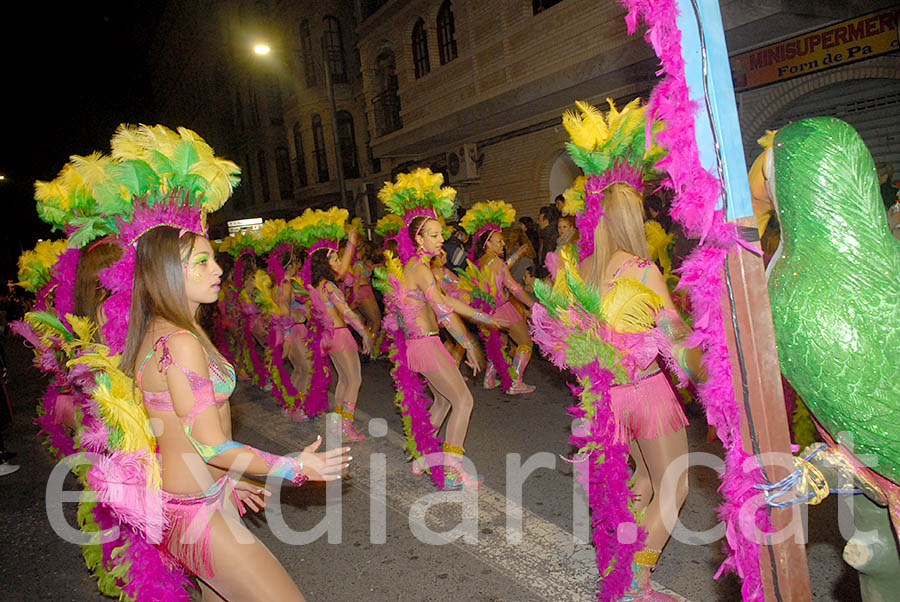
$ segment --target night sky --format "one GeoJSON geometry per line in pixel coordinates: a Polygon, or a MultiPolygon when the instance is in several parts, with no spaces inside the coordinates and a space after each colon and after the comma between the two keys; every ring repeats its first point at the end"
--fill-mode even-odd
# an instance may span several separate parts
{"type": "Polygon", "coordinates": [[[0,38],[3,61],[3,96],[2,137],[0,141],[0,172],[5,178],[0,184],[0,210],[2,214],[3,242],[0,251],[0,292],[4,292],[6,279],[16,279],[15,263],[22,249],[32,249],[37,239],[51,237],[50,228],[37,218],[33,197],[33,181],[53,179],[71,154],[85,155],[96,150],[108,152],[110,138],[119,122],[156,123],[146,64],[147,50],[159,20],[164,0],[121,0],[63,4],[57,3],[27,2],[4,8],[4,30],[0,38]]]}

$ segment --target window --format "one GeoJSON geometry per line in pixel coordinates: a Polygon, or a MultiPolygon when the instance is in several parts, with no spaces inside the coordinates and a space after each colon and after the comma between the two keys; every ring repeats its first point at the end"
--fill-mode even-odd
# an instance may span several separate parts
{"type": "Polygon", "coordinates": [[[300,33],[301,49],[304,68],[306,85],[308,88],[315,87],[317,83],[315,64],[315,55],[313,52],[312,44],[308,20],[302,19],[300,26],[300,33]]]}
{"type": "Polygon", "coordinates": [[[373,99],[373,103],[375,122],[375,136],[382,136],[402,128],[402,122],[400,114],[401,104],[397,93],[398,87],[394,51],[389,47],[385,47],[379,54],[376,60],[376,80],[379,92],[373,99]]]}
{"type": "Polygon", "coordinates": [[[270,195],[269,184],[267,176],[266,158],[263,150],[259,150],[257,156],[260,180],[261,182],[262,197],[264,202],[268,202],[271,198],[270,195]]]}
{"type": "Polygon", "coordinates": [[[281,199],[290,199],[293,195],[293,185],[290,158],[287,148],[283,147],[277,147],[275,151],[276,159],[276,170],[278,179],[280,196],[281,199]]]}
{"type": "Polygon", "coordinates": [[[325,49],[325,54],[333,83],[347,83],[348,80],[341,33],[341,28],[338,19],[332,16],[327,16],[323,17],[324,29],[323,33],[325,49]]]}
{"type": "Polygon", "coordinates": [[[356,178],[360,177],[358,156],[352,115],[346,111],[339,111],[337,114],[337,123],[340,157],[345,177],[348,178],[356,178]]]}
{"type": "Polygon", "coordinates": [[[299,186],[304,187],[308,185],[305,163],[305,159],[302,138],[301,125],[298,121],[294,126],[293,131],[294,144],[296,156],[296,167],[298,174],[299,186]]]}
{"type": "Polygon", "coordinates": [[[329,181],[329,176],[325,145],[324,131],[321,116],[315,113],[312,117],[312,124],[314,144],[314,154],[317,170],[318,182],[325,182],[329,181]]]}
{"type": "Polygon", "coordinates": [[[451,1],[445,0],[439,10],[437,18],[437,30],[439,54],[441,66],[457,58],[457,46],[455,38],[455,24],[451,1]]]}
{"type": "Polygon", "coordinates": [[[532,0],[533,8],[533,15],[537,15],[537,14],[546,10],[554,6],[563,0],[532,0]]]}
{"type": "Polygon", "coordinates": [[[425,27],[424,21],[421,17],[416,23],[413,29],[412,36],[412,50],[415,73],[415,78],[419,78],[430,72],[430,66],[427,43],[427,34],[425,27]]]}

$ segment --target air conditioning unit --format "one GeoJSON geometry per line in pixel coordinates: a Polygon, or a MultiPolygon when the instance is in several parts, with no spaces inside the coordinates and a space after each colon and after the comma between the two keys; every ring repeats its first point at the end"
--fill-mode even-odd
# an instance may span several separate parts
{"type": "Polygon", "coordinates": [[[455,183],[470,182],[478,179],[481,165],[484,159],[483,153],[479,154],[476,144],[472,143],[463,144],[457,151],[448,152],[446,157],[448,174],[450,183],[455,183]]]}

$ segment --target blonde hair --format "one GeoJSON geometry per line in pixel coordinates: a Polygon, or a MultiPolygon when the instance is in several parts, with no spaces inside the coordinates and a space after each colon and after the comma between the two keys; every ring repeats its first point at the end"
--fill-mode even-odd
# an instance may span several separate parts
{"type": "Polygon", "coordinates": [[[603,191],[602,208],[605,216],[599,219],[594,231],[594,252],[581,263],[582,276],[596,287],[602,290],[606,288],[606,274],[608,265],[614,253],[620,250],[649,260],[649,254],[643,222],[644,212],[642,195],[629,184],[618,182],[610,185],[603,191]]]}

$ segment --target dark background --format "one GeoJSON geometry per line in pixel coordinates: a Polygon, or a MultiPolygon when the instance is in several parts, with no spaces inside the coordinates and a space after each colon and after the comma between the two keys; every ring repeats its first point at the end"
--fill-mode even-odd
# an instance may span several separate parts
{"type": "Polygon", "coordinates": [[[0,293],[5,293],[6,280],[16,280],[16,262],[21,252],[34,247],[38,238],[52,237],[49,227],[37,218],[33,197],[33,181],[53,179],[72,154],[86,155],[96,150],[108,152],[110,139],[118,123],[156,123],[146,61],[150,42],[155,34],[165,1],[138,0],[113,2],[104,0],[72,4],[29,2],[12,4],[4,9],[4,25],[0,40],[0,54],[3,58],[3,108],[0,123],[0,172],[5,178],[0,184],[0,293]]]}

